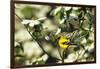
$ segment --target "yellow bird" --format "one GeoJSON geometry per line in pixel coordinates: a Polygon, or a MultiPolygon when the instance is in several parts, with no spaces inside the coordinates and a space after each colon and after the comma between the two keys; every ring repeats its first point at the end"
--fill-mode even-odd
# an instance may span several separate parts
{"type": "Polygon", "coordinates": [[[58,43],[61,48],[65,49],[70,45],[66,43],[70,43],[70,39],[67,38],[63,36],[62,36],[60,37],[59,38],[58,43]]]}
{"type": "Polygon", "coordinates": [[[61,48],[64,49],[68,48],[69,46],[73,47],[71,46],[75,47],[79,47],[80,46],[84,49],[85,49],[83,45],[79,44],[81,45],[76,44],[72,42],[71,41],[69,38],[62,36],[61,35],[58,39],[58,43],[61,48]]]}
{"type": "Polygon", "coordinates": [[[63,32],[61,33],[56,36],[57,38],[58,45],[63,49],[65,49],[69,47],[69,46],[74,47],[80,46],[84,48],[84,46],[77,44],[72,42],[71,39],[73,35],[73,33],[76,33],[74,32],[71,33],[63,32]]]}

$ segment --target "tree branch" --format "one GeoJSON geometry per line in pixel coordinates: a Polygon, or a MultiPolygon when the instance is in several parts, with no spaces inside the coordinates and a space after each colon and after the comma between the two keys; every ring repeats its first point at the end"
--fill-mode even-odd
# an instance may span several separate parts
{"type": "MultiPolygon", "coordinates": [[[[34,38],[30,32],[28,30],[26,25],[24,24],[25,27],[28,32],[32,38],[34,40],[38,43],[40,48],[41,48],[43,52],[47,54],[47,55],[52,57],[50,54],[46,52],[39,41],[40,40],[34,39],[34,38]]],[[[14,14],[21,20],[19,21],[23,21],[16,13],[14,14]]],[[[55,58],[59,60],[61,59],[55,58]]]]}

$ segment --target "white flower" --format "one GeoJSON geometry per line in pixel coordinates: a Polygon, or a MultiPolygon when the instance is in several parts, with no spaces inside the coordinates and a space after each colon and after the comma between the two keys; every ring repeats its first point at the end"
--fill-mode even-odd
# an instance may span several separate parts
{"type": "Polygon", "coordinates": [[[41,57],[43,61],[46,61],[48,59],[48,55],[46,54],[45,54],[41,57]]]}
{"type": "Polygon", "coordinates": [[[78,17],[75,13],[71,13],[70,16],[78,18],[76,17],[78,17]]]}
{"type": "Polygon", "coordinates": [[[54,12],[54,16],[55,15],[60,11],[62,7],[57,7],[54,12]]]}
{"type": "Polygon", "coordinates": [[[62,19],[60,22],[60,24],[64,23],[65,19],[62,19]]]}
{"type": "Polygon", "coordinates": [[[19,43],[15,41],[15,46],[20,45],[19,43]]]}
{"type": "Polygon", "coordinates": [[[30,27],[34,27],[34,25],[36,25],[40,24],[40,21],[38,20],[24,20],[23,19],[22,24],[29,24],[30,27]]]}
{"type": "Polygon", "coordinates": [[[32,20],[24,20],[20,23],[25,24],[27,24],[32,22],[32,20]]]}
{"type": "Polygon", "coordinates": [[[45,39],[48,40],[50,39],[49,36],[45,36],[45,39]]]}
{"type": "Polygon", "coordinates": [[[65,7],[66,12],[67,11],[71,9],[71,7],[65,7]]]}
{"type": "Polygon", "coordinates": [[[88,41],[84,38],[81,42],[81,44],[83,44],[87,42],[88,41]]]}
{"type": "Polygon", "coordinates": [[[60,30],[62,29],[58,28],[56,33],[54,34],[56,35],[60,33],[62,31],[60,30]]]}
{"type": "Polygon", "coordinates": [[[46,19],[46,17],[42,17],[36,20],[24,20],[20,23],[25,24],[29,24],[30,27],[34,27],[34,25],[37,25],[41,23],[39,22],[46,19]]]}
{"type": "Polygon", "coordinates": [[[37,25],[41,23],[37,20],[32,20],[32,21],[29,25],[30,27],[34,27],[34,25],[37,25]]]}

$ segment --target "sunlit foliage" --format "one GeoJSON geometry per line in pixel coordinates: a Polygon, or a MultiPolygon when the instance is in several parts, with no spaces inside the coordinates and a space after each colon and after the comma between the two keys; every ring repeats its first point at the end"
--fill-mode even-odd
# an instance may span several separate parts
{"type": "Polygon", "coordinates": [[[15,61],[16,65],[27,65],[42,64],[61,63],[77,62],[81,62],[94,61],[95,56],[94,53],[95,52],[94,49],[94,27],[95,17],[94,8],[80,6],[80,7],[62,6],[56,6],[38,5],[20,4],[16,4],[15,7],[15,47],[14,53],[15,57],[15,61]],[[66,38],[67,44],[68,47],[59,46],[59,37],[63,37],[62,36],[66,38]]]}

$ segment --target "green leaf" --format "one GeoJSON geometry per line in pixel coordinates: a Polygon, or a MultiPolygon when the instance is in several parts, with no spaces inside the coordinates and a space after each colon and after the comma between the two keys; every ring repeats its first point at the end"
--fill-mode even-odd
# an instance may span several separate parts
{"type": "Polygon", "coordinates": [[[60,12],[62,7],[57,7],[54,11],[54,15],[56,15],[60,12]]]}
{"type": "Polygon", "coordinates": [[[41,60],[36,62],[39,64],[44,64],[46,63],[42,60],[44,59],[41,60]]]}
{"type": "Polygon", "coordinates": [[[82,7],[82,9],[84,13],[84,16],[87,12],[86,11],[86,7],[82,7]]]}
{"type": "Polygon", "coordinates": [[[81,36],[84,36],[87,40],[89,36],[90,35],[88,30],[84,30],[81,34],[81,36]]]}
{"type": "Polygon", "coordinates": [[[86,33],[85,37],[87,40],[89,36],[89,32],[87,32],[87,35],[86,33]]]}
{"type": "Polygon", "coordinates": [[[19,42],[20,45],[16,46],[15,49],[15,50],[18,55],[21,51],[24,52],[24,47],[23,49],[22,43],[19,42]]]}
{"type": "Polygon", "coordinates": [[[49,57],[46,62],[45,64],[50,64],[55,63],[59,60],[57,58],[50,56],[49,57]]]}
{"type": "Polygon", "coordinates": [[[34,31],[32,30],[33,28],[29,26],[27,27],[29,32],[34,31]]]}
{"type": "Polygon", "coordinates": [[[35,32],[41,32],[39,31],[43,30],[43,28],[41,24],[37,25],[34,26],[35,32]]]}
{"type": "Polygon", "coordinates": [[[66,18],[64,16],[66,15],[64,13],[65,11],[63,7],[61,7],[59,11],[55,16],[55,17],[57,20],[59,24],[61,24],[59,23],[66,21],[64,19],[66,18]]]}
{"type": "Polygon", "coordinates": [[[80,47],[76,47],[75,46],[74,51],[76,51],[80,50],[80,47]]]}
{"type": "Polygon", "coordinates": [[[18,44],[20,44],[20,48],[22,51],[23,53],[24,51],[24,49],[21,42],[18,44]]]}
{"type": "Polygon", "coordinates": [[[20,53],[21,48],[18,46],[15,47],[15,52],[18,53],[20,53]]]}
{"type": "Polygon", "coordinates": [[[36,64],[38,62],[33,62],[32,65],[36,64]]]}
{"type": "Polygon", "coordinates": [[[80,8],[74,11],[79,12],[82,10],[82,9],[83,8],[80,8]]]}
{"type": "Polygon", "coordinates": [[[80,14],[78,16],[79,19],[83,18],[82,17],[82,12],[80,12],[80,14]]]}
{"type": "Polygon", "coordinates": [[[24,57],[24,56],[20,54],[16,54],[18,55],[15,55],[15,57],[24,57]]]}
{"type": "Polygon", "coordinates": [[[88,39],[86,44],[89,46],[90,45],[93,43],[93,40],[88,39]]]}
{"type": "Polygon", "coordinates": [[[66,10],[67,18],[71,17],[70,16],[71,11],[72,13],[72,8],[70,9],[67,11],[66,10]]]}

